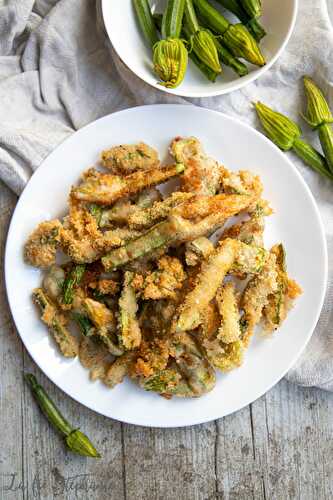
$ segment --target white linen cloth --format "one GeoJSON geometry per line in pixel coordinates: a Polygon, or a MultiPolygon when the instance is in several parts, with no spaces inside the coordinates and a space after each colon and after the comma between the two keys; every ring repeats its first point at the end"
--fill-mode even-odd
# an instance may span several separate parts
{"type": "MultiPolygon", "coordinates": [[[[67,136],[84,125],[106,114],[135,105],[170,102],[183,103],[183,99],[168,95],[145,84],[127,69],[112,51],[102,26],[98,3],[93,0],[0,0],[0,178],[19,195],[32,173],[49,153],[67,136]]],[[[194,104],[222,111],[254,125],[258,125],[250,102],[261,100],[297,119],[302,104],[301,78],[303,74],[313,75],[333,100],[333,33],[328,11],[333,11],[333,0],[327,8],[326,0],[300,0],[300,8],[295,30],[285,51],[273,68],[263,77],[241,90],[225,96],[191,100],[194,104]]],[[[329,283],[324,307],[314,334],[306,350],[287,376],[289,380],[302,385],[319,387],[333,391],[333,258],[333,184],[322,178],[293,157],[294,161],[310,187],[319,207],[324,222],[329,250],[329,283]]]]}

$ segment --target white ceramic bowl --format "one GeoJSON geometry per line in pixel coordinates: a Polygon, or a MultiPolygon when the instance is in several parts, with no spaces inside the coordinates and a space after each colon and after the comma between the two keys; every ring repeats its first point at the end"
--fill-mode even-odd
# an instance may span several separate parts
{"type": "MultiPolygon", "coordinates": [[[[168,89],[158,84],[157,79],[152,70],[151,50],[144,40],[136,21],[132,0],[102,0],[102,7],[105,26],[113,46],[120,58],[136,75],[149,84],[162,91],[185,97],[206,97],[224,94],[239,89],[263,75],[276,61],[284,49],[292,33],[296,19],[298,4],[298,0],[263,0],[263,14],[261,21],[267,32],[267,36],[262,41],[260,45],[267,62],[261,69],[249,64],[249,74],[240,78],[231,70],[224,66],[223,76],[219,77],[215,83],[209,82],[200,72],[191,61],[185,78],[182,84],[176,89],[168,89]]],[[[151,5],[155,12],[162,12],[167,0],[151,0],[151,5]]],[[[236,18],[223,9],[223,13],[233,22],[239,22],[236,18]]],[[[213,4],[219,9],[219,4],[213,4]]]]}
{"type": "Polygon", "coordinates": [[[281,378],[296,360],[308,341],[317,322],[324,298],[327,279],[327,251],[322,222],[312,194],[301,176],[285,155],[264,136],[241,122],[220,113],[189,105],[157,105],[134,108],[109,115],[81,129],[60,145],[36,171],[19,199],[9,230],[5,258],[5,274],[9,304],[19,333],[30,354],[46,375],[64,391],[79,402],[100,413],[124,422],[157,427],[173,427],[197,424],[218,418],[233,412],[250,403],[263,394],[281,378]],[[91,383],[87,372],[77,359],[66,359],[60,354],[31,301],[31,290],[41,284],[42,272],[25,264],[22,251],[25,240],[40,221],[64,215],[69,189],[78,179],[82,171],[96,162],[101,150],[116,144],[133,143],[142,140],[157,148],[164,162],[167,158],[168,144],[177,135],[195,135],[202,141],[207,152],[231,169],[248,169],[261,176],[264,186],[264,198],[269,200],[276,213],[267,219],[265,234],[266,248],[282,240],[286,249],[289,275],[299,282],[304,292],[278,332],[268,339],[258,335],[254,336],[242,367],[227,374],[218,374],[217,383],[213,391],[201,398],[187,400],[179,398],[168,400],[141,389],[128,380],[111,390],[100,382],[91,383]],[[242,146],[235,148],[235,137],[242,146]]]}

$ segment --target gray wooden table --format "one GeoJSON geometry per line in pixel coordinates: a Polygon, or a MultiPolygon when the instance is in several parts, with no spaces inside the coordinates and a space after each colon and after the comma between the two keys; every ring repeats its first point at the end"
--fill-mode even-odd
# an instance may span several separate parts
{"type": "MultiPolygon", "coordinates": [[[[1,390],[0,499],[25,499],[136,500],[229,500],[249,499],[286,500],[290,499],[319,500],[333,498],[333,396],[320,390],[300,388],[283,381],[256,402],[237,413],[217,421],[195,427],[165,430],[144,428],[121,424],[98,415],[71,400],[44,377],[26,352],[15,330],[7,304],[2,275],[0,290],[0,369],[1,390]],[[57,435],[40,414],[22,380],[23,370],[35,373],[70,421],[76,422],[93,440],[104,457],[100,460],[86,459],[68,454],[57,435]]],[[[8,224],[17,198],[0,183],[0,259],[1,265],[8,224]]]]}

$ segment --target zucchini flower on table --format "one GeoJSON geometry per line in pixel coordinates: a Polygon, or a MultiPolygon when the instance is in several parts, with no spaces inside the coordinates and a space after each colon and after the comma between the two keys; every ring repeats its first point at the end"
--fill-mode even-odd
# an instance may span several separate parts
{"type": "Polygon", "coordinates": [[[333,176],[329,170],[325,158],[309,144],[301,139],[302,132],[299,126],[289,118],[273,110],[261,102],[256,102],[255,107],[256,111],[267,136],[273,142],[282,150],[285,151],[293,150],[306,164],[322,175],[333,180],[333,176]]]}
{"type": "Polygon", "coordinates": [[[333,132],[331,126],[333,122],[333,116],[326,100],[323,94],[313,81],[313,80],[308,77],[304,77],[304,83],[307,100],[307,109],[305,117],[304,115],[305,120],[309,123],[312,128],[318,131],[319,137],[327,162],[329,168],[333,175],[333,132]]]}
{"type": "Polygon", "coordinates": [[[29,385],[35,399],[41,410],[54,428],[63,436],[67,448],[71,451],[82,456],[96,458],[100,458],[101,456],[96,449],[88,437],[78,429],[72,427],[63,416],[49,397],[42,386],[37,381],[34,375],[30,374],[25,374],[25,380],[29,385]]]}

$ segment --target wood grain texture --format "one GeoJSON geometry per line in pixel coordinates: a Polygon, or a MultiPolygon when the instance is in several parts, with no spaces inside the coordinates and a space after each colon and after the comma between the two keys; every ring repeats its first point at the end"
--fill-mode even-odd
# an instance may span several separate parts
{"type": "MultiPolygon", "coordinates": [[[[175,429],[152,429],[121,424],[96,414],[73,401],[44,377],[24,349],[12,323],[5,295],[3,274],[1,266],[0,301],[0,424],[2,432],[0,451],[0,500],[51,500],[55,499],[76,500],[278,500],[331,500],[333,496],[333,395],[316,389],[304,389],[283,381],[256,402],[236,413],[218,421],[194,427],[175,429]],[[49,425],[36,406],[28,389],[23,383],[22,371],[31,371],[35,374],[70,421],[78,425],[91,437],[103,456],[101,460],[87,459],[70,454],[65,449],[60,438],[49,425]]],[[[0,254],[2,267],[4,244],[9,220],[16,200],[6,187],[0,184],[0,254]]]]}

